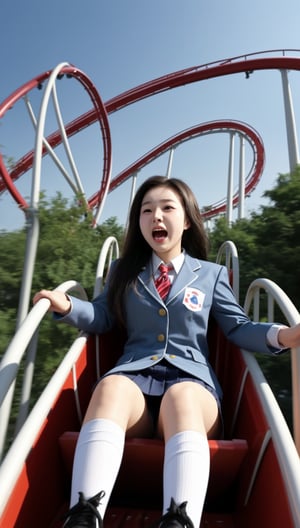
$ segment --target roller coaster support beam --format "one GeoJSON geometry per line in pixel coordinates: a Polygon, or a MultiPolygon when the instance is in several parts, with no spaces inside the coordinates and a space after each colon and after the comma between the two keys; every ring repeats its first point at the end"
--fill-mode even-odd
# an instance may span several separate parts
{"type": "Polygon", "coordinates": [[[245,138],[240,134],[240,149],[239,172],[239,192],[238,213],[238,217],[239,219],[244,218],[245,214],[244,208],[245,200],[245,138]]]}
{"type": "Polygon", "coordinates": [[[171,148],[169,152],[168,164],[167,168],[166,177],[169,178],[171,177],[172,166],[173,164],[174,148],[171,148]]]}
{"type": "Polygon", "coordinates": [[[227,199],[227,203],[226,214],[228,226],[230,227],[232,223],[233,200],[233,182],[234,160],[234,147],[235,135],[234,133],[230,133],[230,138],[229,157],[228,176],[227,199]]]}
{"type": "Polygon", "coordinates": [[[282,79],[283,93],[285,113],[286,123],[287,137],[290,169],[291,173],[299,163],[299,154],[295,120],[292,98],[288,77],[288,72],[285,68],[285,70],[280,70],[282,79]]]}

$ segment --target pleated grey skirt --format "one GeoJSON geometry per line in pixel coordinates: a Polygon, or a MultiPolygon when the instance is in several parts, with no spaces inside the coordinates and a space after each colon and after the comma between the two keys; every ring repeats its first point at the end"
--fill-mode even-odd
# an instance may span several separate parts
{"type": "Polygon", "coordinates": [[[210,392],[211,392],[217,401],[220,408],[220,399],[215,389],[203,381],[190,374],[183,371],[163,360],[162,361],[146,369],[131,372],[121,371],[115,374],[123,375],[129,378],[137,384],[145,395],[154,396],[162,396],[173,384],[185,381],[193,381],[205,387],[210,392]]]}
{"type": "MultiPolygon", "coordinates": [[[[168,388],[177,383],[187,381],[191,381],[199,384],[206,388],[215,398],[218,406],[220,418],[223,425],[221,402],[218,394],[215,389],[203,381],[190,374],[185,372],[170,364],[167,361],[163,360],[152,367],[138,371],[129,372],[125,371],[121,371],[113,374],[123,375],[127,377],[137,384],[145,396],[147,401],[148,407],[154,421],[155,423],[157,420],[161,399],[161,398],[168,388]]],[[[103,377],[110,375],[106,374],[103,377]]]]}

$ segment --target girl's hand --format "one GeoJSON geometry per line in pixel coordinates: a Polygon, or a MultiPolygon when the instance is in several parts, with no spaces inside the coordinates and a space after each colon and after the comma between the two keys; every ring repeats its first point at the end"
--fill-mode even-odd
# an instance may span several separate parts
{"type": "Polygon", "coordinates": [[[57,290],[53,291],[43,289],[35,294],[33,298],[33,303],[36,304],[40,299],[45,298],[50,301],[50,306],[49,311],[56,312],[60,314],[65,315],[70,311],[71,307],[71,303],[69,299],[66,294],[62,292],[57,290]]]}
{"type": "Polygon", "coordinates": [[[278,337],[279,343],[285,348],[296,348],[300,346],[300,323],[290,328],[283,328],[279,330],[278,337]]]}

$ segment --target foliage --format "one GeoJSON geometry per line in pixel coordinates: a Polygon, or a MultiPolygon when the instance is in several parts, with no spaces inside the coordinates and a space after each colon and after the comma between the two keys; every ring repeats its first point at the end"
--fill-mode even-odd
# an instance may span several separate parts
{"type": "Polygon", "coordinates": [[[33,290],[37,291],[43,287],[50,289],[67,280],[72,279],[79,281],[84,287],[91,298],[93,291],[97,260],[104,240],[113,233],[119,240],[123,232],[122,227],[118,226],[114,217],[110,219],[100,226],[92,228],[92,219],[83,206],[78,206],[77,202],[68,208],[68,202],[58,193],[49,206],[44,200],[39,211],[40,223],[40,239],[37,256],[37,263],[34,276],[33,290]]]}
{"type": "Polygon", "coordinates": [[[210,234],[211,246],[211,255],[214,259],[218,248],[223,241],[230,239],[235,243],[238,249],[241,273],[241,298],[243,298],[247,288],[251,281],[258,277],[266,277],[277,283],[287,294],[296,306],[300,306],[300,283],[295,276],[294,270],[298,270],[300,263],[300,166],[291,174],[279,175],[276,185],[273,189],[263,194],[271,200],[270,205],[262,206],[259,213],[252,213],[250,219],[237,220],[229,229],[224,218],[217,220],[214,229],[210,234]]]}
{"type": "MultiPolygon", "coordinates": [[[[77,200],[70,205],[59,193],[49,202],[42,195],[39,210],[40,234],[32,287],[32,295],[43,288],[52,289],[67,280],[73,279],[81,283],[90,298],[93,294],[95,275],[99,254],[104,240],[109,236],[113,235],[120,241],[123,235],[123,227],[118,225],[115,218],[111,218],[99,226],[92,228],[92,217],[77,200]]],[[[8,232],[2,231],[0,235],[0,252],[6,258],[1,258],[0,267],[1,284],[0,289],[0,351],[4,353],[15,331],[17,310],[24,263],[24,254],[26,239],[26,227],[19,231],[8,232]]],[[[77,330],[66,325],[56,325],[50,314],[44,318],[39,331],[39,342],[34,375],[34,384],[32,401],[35,401],[73,341],[78,334],[77,330]]],[[[20,380],[18,380],[16,392],[16,399],[18,399],[20,390],[20,380]]]]}

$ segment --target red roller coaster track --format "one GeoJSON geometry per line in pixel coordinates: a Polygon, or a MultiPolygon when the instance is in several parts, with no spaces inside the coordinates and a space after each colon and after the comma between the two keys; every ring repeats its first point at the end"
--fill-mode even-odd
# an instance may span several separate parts
{"type": "MultiPolygon", "coordinates": [[[[300,50],[274,50],[248,55],[240,56],[185,69],[152,80],[120,94],[104,103],[105,112],[109,114],[145,98],[181,86],[209,79],[243,72],[247,73],[257,70],[300,70],[300,57],[294,57],[286,56],[287,53],[295,52],[300,54],[300,50]],[[283,54],[280,56],[264,56],[272,53],[283,54]]],[[[106,139],[110,138],[108,121],[102,116],[106,113],[100,112],[96,106],[66,125],[66,132],[69,137],[95,122],[99,120],[101,125],[105,150],[103,174],[100,190],[89,199],[88,203],[92,206],[100,203],[103,197],[108,180],[108,172],[111,161],[110,146],[106,139]]],[[[32,167],[35,152],[31,151],[19,160],[9,174],[0,155],[0,173],[2,177],[0,184],[0,193],[8,189],[19,205],[24,208],[28,206],[25,200],[16,189],[13,182],[32,167]]],[[[0,118],[21,98],[31,90],[39,86],[50,77],[51,71],[46,71],[30,81],[11,94],[0,106],[0,118]]],[[[138,167],[139,162],[144,165],[149,155],[157,156],[165,150],[169,141],[169,146],[177,141],[180,135],[188,132],[184,131],[156,147],[142,158],[109,182],[109,190],[111,191],[129,176],[129,170],[138,167]]],[[[71,66],[60,71],[78,79],[83,83],[83,78],[95,101],[99,97],[92,84],[81,71],[71,66]]],[[[47,140],[51,147],[58,146],[61,142],[60,132],[56,131],[49,136],[47,140]]],[[[246,191],[249,195],[255,187],[260,174],[256,172],[254,176],[248,179],[246,191]]],[[[226,206],[225,202],[209,208],[209,217],[225,210],[226,206]]],[[[262,171],[264,162],[262,157],[258,163],[262,171]]],[[[262,151],[260,146],[256,152],[261,155],[262,151]]],[[[229,128],[231,127],[231,122],[227,121],[229,128]]],[[[236,205],[238,197],[234,196],[236,205]]],[[[189,129],[193,135],[194,129],[189,129]]],[[[200,126],[214,126],[205,124],[200,126]]],[[[44,148],[43,154],[47,153],[44,148]]]]}
{"type": "MultiPolygon", "coordinates": [[[[254,189],[258,182],[263,171],[265,157],[262,139],[254,129],[244,123],[231,120],[219,120],[200,124],[182,131],[158,145],[121,172],[111,181],[110,187],[110,191],[114,190],[136,172],[166,151],[175,146],[194,137],[216,132],[231,132],[238,133],[246,138],[252,146],[254,157],[253,163],[247,179],[245,183],[245,195],[249,194],[254,189]]],[[[208,207],[202,212],[202,216],[207,219],[217,215],[224,211],[226,207],[226,201],[224,200],[208,207]]],[[[97,193],[89,199],[90,206],[93,207],[97,204],[97,193]]],[[[233,197],[233,206],[237,205],[239,198],[239,194],[237,191],[233,197]]]]}
{"type": "MultiPolygon", "coordinates": [[[[100,188],[98,192],[98,201],[100,204],[108,188],[111,169],[112,149],[109,123],[106,109],[98,92],[90,79],[81,71],[71,66],[63,66],[60,71],[61,77],[65,74],[70,77],[74,77],[78,80],[88,93],[93,104],[93,122],[99,122],[102,131],[103,153],[103,163],[102,180],[100,188]]],[[[30,169],[33,165],[35,153],[33,149],[20,159],[15,165],[10,175],[5,165],[3,158],[0,153],[0,174],[2,178],[0,181],[0,193],[7,189],[19,205],[24,209],[28,208],[28,204],[24,197],[17,190],[13,182],[30,169]]],[[[47,71],[33,79],[17,90],[0,105],[0,118],[4,116],[5,112],[10,109],[18,100],[22,98],[35,88],[40,86],[51,75],[51,71],[47,71]]],[[[62,141],[61,131],[57,131],[47,140],[51,147],[59,145],[62,141]]],[[[84,127],[75,125],[75,127],[67,127],[67,135],[70,136],[80,131],[84,127]]],[[[48,152],[44,145],[42,153],[44,155],[48,152]]],[[[83,126],[86,126],[91,123],[87,123],[83,126]]]]}

